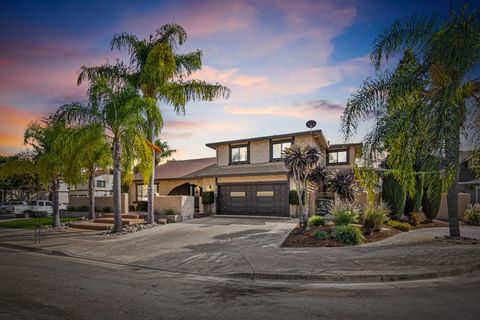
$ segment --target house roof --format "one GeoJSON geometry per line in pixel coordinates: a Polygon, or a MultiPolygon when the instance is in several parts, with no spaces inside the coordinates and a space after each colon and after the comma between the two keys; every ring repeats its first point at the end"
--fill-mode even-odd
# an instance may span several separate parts
{"type": "Polygon", "coordinates": [[[361,143],[348,143],[346,144],[329,144],[329,149],[335,149],[346,148],[350,146],[361,147],[364,145],[361,143]]]}
{"type": "Polygon", "coordinates": [[[289,138],[293,136],[312,134],[321,138],[322,138],[323,142],[327,145],[327,141],[324,136],[322,130],[314,130],[310,131],[305,131],[299,132],[274,135],[257,137],[241,139],[224,141],[209,143],[206,144],[207,147],[214,149],[216,149],[216,146],[222,144],[233,144],[246,142],[251,141],[263,140],[268,139],[276,139],[289,138]]]}
{"type": "Polygon", "coordinates": [[[185,178],[198,178],[209,177],[232,176],[259,175],[284,174],[288,172],[283,162],[274,162],[272,163],[246,164],[244,165],[232,165],[222,166],[214,165],[198,171],[192,173],[185,176],[185,178]]]}
{"type": "MultiPolygon", "coordinates": [[[[182,178],[192,173],[216,164],[216,157],[209,158],[194,159],[184,160],[170,160],[163,164],[159,165],[155,168],[155,179],[161,179],[159,180],[168,179],[175,179],[182,178]]],[[[134,181],[143,181],[143,177],[138,173],[134,175],[134,181]]]]}

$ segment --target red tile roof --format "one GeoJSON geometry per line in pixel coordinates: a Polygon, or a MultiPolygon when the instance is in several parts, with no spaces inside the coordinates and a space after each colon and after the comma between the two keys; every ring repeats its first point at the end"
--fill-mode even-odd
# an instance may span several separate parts
{"type": "MultiPolygon", "coordinates": [[[[186,160],[170,160],[163,164],[159,165],[155,168],[155,180],[161,179],[178,179],[202,169],[209,167],[216,164],[216,156],[211,158],[192,159],[186,160]]],[[[134,174],[134,181],[143,181],[141,174],[134,174]]]]}

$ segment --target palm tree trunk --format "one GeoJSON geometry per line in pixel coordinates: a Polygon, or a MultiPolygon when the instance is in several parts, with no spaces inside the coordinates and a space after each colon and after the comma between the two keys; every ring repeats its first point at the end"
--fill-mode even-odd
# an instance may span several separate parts
{"type": "Polygon", "coordinates": [[[51,188],[52,195],[53,209],[52,207],[53,212],[52,227],[56,228],[61,226],[60,220],[59,209],[59,181],[56,177],[52,179],[52,183],[51,188]]]}
{"type": "MultiPolygon", "coordinates": [[[[148,189],[148,196],[147,217],[147,223],[149,224],[153,224],[154,222],[154,190],[155,168],[155,152],[153,149],[152,156],[152,171],[149,182],[148,189]]],[[[152,125],[150,129],[151,129],[151,142],[153,146],[155,143],[154,130],[154,126],[152,125]]]]}
{"type": "Polygon", "coordinates": [[[122,232],[123,228],[122,228],[121,205],[121,171],[120,167],[121,153],[121,145],[117,136],[113,140],[113,147],[112,151],[113,161],[113,201],[114,223],[113,232],[122,232]]]}
{"type": "Polygon", "coordinates": [[[446,149],[446,156],[447,168],[454,168],[453,181],[447,193],[447,205],[448,211],[449,225],[450,237],[455,238],[460,237],[459,219],[458,210],[458,193],[459,171],[459,164],[460,142],[460,127],[454,129],[451,136],[447,137],[446,149]]]}
{"type": "Polygon", "coordinates": [[[94,173],[90,173],[89,175],[88,182],[89,205],[89,219],[95,219],[95,193],[94,195],[95,187],[95,177],[94,173]]]}

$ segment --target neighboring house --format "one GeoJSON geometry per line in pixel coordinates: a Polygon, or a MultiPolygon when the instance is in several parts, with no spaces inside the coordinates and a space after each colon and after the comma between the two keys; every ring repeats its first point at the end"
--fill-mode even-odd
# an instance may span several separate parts
{"type": "MultiPolygon", "coordinates": [[[[95,197],[112,196],[113,184],[113,175],[109,173],[99,172],[95,177],[95,197]]],[[[88,197],[88,185],[86,182],[85,184],[81,184],[70,186],[69,196],[84,197],[88,197]]]]}
{"type": "Polygon", "coordinates": [[[480,178],[476,176],[474,172],[471,167],[474,167],[480,169],[480,160],[471,160],[472,152],[468,151],[462,151],[461,154],[461,160],[459,182],[460,192],[466,193],[470,194],[470,204],[480,203],[480,178]],[[469,168],[469,161],[471,166],[469,168]]]}
{"type": "MultiPolygon", "coordinates": [[[[296,187],[288,176],[283,160],[283,150],[294,144],[304,145],[311,144],[317,146],[323,154],[322,160],[324,165],[334,168],[349,168],[354,162],[361,144],[329,145],[321,130],[309,131],[229,141],[215,142],[206,145],[216,151],[216,157],[178,161],[171,161],[156,167],[156,181],[157,195],[191,195],[196,196],[195,204],[197,212],[202,212],[202,207],[199,203],[199,197],[202,191],[215,191],[216,201],[212,211],[217,214],[234,215],[287,216],[295,213],[295,209],[290,207],[288,201],[288,192],[296,187]]],[[[138,173],[134,178],[134,184],[130,190],[130,202],[147,201],[147,187],[138,173]]]]}

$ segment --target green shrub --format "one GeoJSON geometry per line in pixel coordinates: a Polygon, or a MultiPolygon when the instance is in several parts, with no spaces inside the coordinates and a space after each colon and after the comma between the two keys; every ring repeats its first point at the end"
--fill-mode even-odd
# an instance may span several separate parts
{"type": "Polygon", "coordinates": [[[411,226],[410,225],[409,223],[396,221],[394,220],[390,220],[389,222],[388,220],[388,225],[393,228],[401,231],[406,232],[410,231],[411,226]]]}
{"type": "Polygon", "coordinates": [[[67,211],[77,211],[77,208],[73,206],[69,206],[71,205],[67,206],[67,211]]]}
{"type": "Polygon", "coordinates": [[[391,174],[389,174],[383,177],[382,192],[382,198],[388,206],[390,210],[390,217],[395,220],[401,219],[400,218],[404,212],[406,198],[406,194],[403,188],[391,174]]]}
{"type": "Polygon", "coordinates": [[[339,201],[337,201],[334,205],[332,209],[333,221],[336,226],[343,225],[358,223],[359,219],[359,211],[357,207],[350,203],[339,201]]]}
{"type": "Polygon", "coordinates": [[[326,222],[324,217],[316,215],[309,217],[308,221],[308,225],[319,226],[324,226],[326,222]]]}
{"type": "Polygon", "coordinates": [[[381,230],[384,224],[384,222],[387,218],[390,212],[388,207],[382,200],[379,205],[372,206],[368,206],[365,210],[363,216],[362,223],[365,230],[367,234],[371,234],[375,231],[377,232],[381,230]]]}
{"type": "Polygon", "coordinates": [[[111,213],[112,211],[111,207],[107,206],[106,206],[102,208],[102,212],[105,213],[111,213]]]}
{"type": "Polygon", "coordinates": [[[469,223],[476,226],[480,225],[480,208],[476,207],[470,207],[465,211],[464,216],[464,220],[469,223]]]}
{"type": "Polygon", "coordinates": [[[422,212],[421,212],[416,211],[411,213],[410,218],[411,225],[416,226],[420,225],[422,221],[422,212]]]}
{"type": "MultiPolygon", "coordinates": [[[[299,200],[298,195],[296,190],[290,190],[289,193],[289,204],[292,205],[299,205],[299,200]]],[[[302,196],[302,204],[305,204],[305,191],[302,196]]]]}
{"type": "Polygon", "coordinates": [[[87,205],[83,205],[79,207],[76,209],[80,212],[87,212],[89,211],[89,207],[87,205]]]}
{"type": "Polygon", "coordinates": [[[142,212],[146,212],[148,209],[148,202],[146,201],[138,201],[137,204],[137,211],[142,212]]]}
{"type": "Polygon", "coordinates": [[[160,211],[159,211],[156,209],[154,209],[154,215],[160,215],[160,211]]]}
{"type": "Polygon", "coordinates": [[[362,232],[359,227],[351,225],[339,225],[334,227],[332,235],[335,241],[341,243],[352,245],[358,245],[363,243],[365,239],[362,232]]]}
{"type": "Polygon", "coordinates": [[[129,205],[129,211],[136,211],[136,206],[134,205],[129,205]]]}
{"type": "Polygon", "coordinates": [[[434,175],[435,176],[426,176],[425,180],[423,197],[422,198],[422,209],[427,219],[430,220],[434,219],[437,215],[440,207],[441,202],[441,198],[442,184],[441,180],[438,176],[434,175]]]}
{"type": "Polygon", "coordinates": [[[317,230],[311,234],[311,237],[318,240],[324,240],[328,238],[328,233],[325,231],[317,230]]]}
{"type": "Polygon", "coordinates": [[[203,191],[201,195],[202,200],[202,204],[206,205],[213,204],[214,202],[214,192],[212,191],[203,191]]]}
{"type": "Polygon", "coordinates": [[[169,209],[165,209],[164,212],[165,215],[175,215],[174,210],[170,208],[169,209]]]}

